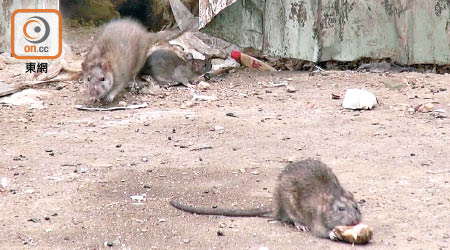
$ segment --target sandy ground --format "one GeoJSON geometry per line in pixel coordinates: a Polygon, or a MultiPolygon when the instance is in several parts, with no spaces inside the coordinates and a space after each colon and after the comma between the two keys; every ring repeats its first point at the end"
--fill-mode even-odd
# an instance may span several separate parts
{"type": "MultiPolygon", "coordinates": [[[[75,110],[74,105],[82,103],[86,97],[80,82],[52,84],[42,88],[50,94],[42,99],[45,109],[31,109],[26,106],[0,106],[0,176],[10,181],[5,188],[0,188],[0,249],[9,249],[236,249],[363,249],[450,249],[450,173],[449,118],[445,118],[450,110],[450,78],[444,75],[412,73],[384,74],[327,71],[313,74],[302,72],[282,72],[271,74],[239,70],[231,74],[210,80],[211,89],[198,93],[217,96],[217,102],[196,102],[194,107],[180,108],[192,97],[185,88],[175,88],[165,91],[159,96],[126,94],[123,100],[130,104],[146,102],[150,105],[144,109],[107,112],[91,112],[75,110]],[[262,204],[269,205],[276,176],[289,161],[310,157],[321,159],[331,167],[344,187],[353,193],[361,208],[364,222],[373,228],[375,239],[367,246],[355,246],[317,238],[312,235],[264,218],[234,218],[192,215],[174,209],[167,202],[174,198],[195,205],[248,208],[262,204]],[[368,89],[379,98],[380,104],[372,111],[348,111],[341,107],[342,100],[331,100],[331,94],[343,95],[346,88],[368,89]],[[448,113],[409,113],[407,107],[434,101],[435,109],[444,109],[448,113]],[[270,83],[287,82],[297,90],[289,94],[284,87],[272,87],[270,83]],[[401,90],[387,89],[385,83],[404,83],[401,90]],[[131,199],[135,195],[144,196],[142,201],[131,199]]],[[[11,74],[0,70],[0,80],[7,82],[11,74]]]]}

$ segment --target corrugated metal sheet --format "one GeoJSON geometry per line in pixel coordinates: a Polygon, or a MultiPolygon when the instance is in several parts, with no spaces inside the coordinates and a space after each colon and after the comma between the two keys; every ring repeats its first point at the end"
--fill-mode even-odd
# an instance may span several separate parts
{"type": "Polygon", "coordinates": [[[307,60],[315,62],[332,60],[345,61],[351,61],[363,58],[391,58],[403,64],[450,64],[450,0],[384,0],[376,1],[342,0],[239,0],[218,14],[202,31],[222,38],[243,47],[254,47],[269,55],[307,60]]]}
{"type": "Polygon", "coordinates": [[[13,11],[17,9],[59,9],[59,0],[1,0],[0,13],[0,52],[10,51],[10,45],[11,33],[10,29],[11,25],[11,21],[10,18],[13,11]]]}

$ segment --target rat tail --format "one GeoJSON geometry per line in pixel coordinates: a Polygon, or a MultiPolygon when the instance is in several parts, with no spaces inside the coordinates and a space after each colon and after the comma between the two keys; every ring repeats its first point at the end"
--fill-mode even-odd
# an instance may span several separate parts
{"type": "Polygon", "coordinates": [[[265,208],[243,209],[228,209],[206,208],[198,208],[182,204],[173,200],[169,202],[172,206],[180,210],[191,213],[202,215],[217,215],[233,217],[271,217],[272,210],[265,208]]]}
{"type": "Polygon", "coordinates": [[[150,35],[152,44],[155,44],[162,41],[164,42],[168,42],[169,41],[177,38],[184,34],[187,31],[179,30],[164,30],[154,33],[153,33],[150,35]]]}

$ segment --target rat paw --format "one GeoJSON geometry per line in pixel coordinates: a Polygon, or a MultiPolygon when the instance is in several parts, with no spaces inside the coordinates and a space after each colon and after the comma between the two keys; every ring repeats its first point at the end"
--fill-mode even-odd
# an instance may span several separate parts
{"type": "Polygon", "coordinates": [[[295,226],[297,230],[307,232],[311,231],[310,228],[303,224],[299,222],[294,222],[294,226],[295,226]]]}
{"type": "Polygon", "coordinates": [[[105,102],[110,103],[114,100],[115,96],[114,94],[109,94],[104,98],[105,102]]]}
{"type": "Polygon", "coordinates": [[[330,240],[334,241],[338,241],[340,240],[336,234],[335,231],[335,229],[334,229],[329,232],[329,236],[330,240]]]}

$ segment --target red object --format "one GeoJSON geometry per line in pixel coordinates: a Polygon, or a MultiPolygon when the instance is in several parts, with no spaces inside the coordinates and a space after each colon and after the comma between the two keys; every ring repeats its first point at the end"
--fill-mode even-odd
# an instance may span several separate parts
{"type": "Polygon", "coordinates": [[[262,66],[262,64],[256,61],[253,61],[252,66],[252,67],[257,69],[262,66]]]}
{"type": "Polygon", "coordinates": [[[237,51],[232,51],[231,53],[231,57],[237,61],[240,61],[241,59],[241,52],[237,51]]]}

